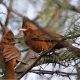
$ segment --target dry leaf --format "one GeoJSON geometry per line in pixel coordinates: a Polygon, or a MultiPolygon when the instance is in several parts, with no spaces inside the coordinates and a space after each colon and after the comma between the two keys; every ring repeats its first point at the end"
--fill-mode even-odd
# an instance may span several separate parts
{"type": "Polygon", "coordinates": [[[2,39],[1,43],[4,49],[3,50],[2,55],[6,63],[7,62],[10,60],[15,59],[13,58],[18,59],[20,58],[20,53],[18,49],[16,48],[14,44],[15,44],[14,36],[12,32],[11,31],[7,31],[4,35],[2,39]]]}

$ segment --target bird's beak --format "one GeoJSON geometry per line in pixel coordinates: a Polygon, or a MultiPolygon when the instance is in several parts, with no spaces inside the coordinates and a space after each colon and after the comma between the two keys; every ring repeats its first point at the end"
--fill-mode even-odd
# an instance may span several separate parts
{"type": "Polygon", "coordinates": [[[16,41],[14,41],[12,42],[10,43],[14,45],[16,44],[16,41]]]}
{"type": "Polygon", "coordinates": [[[21,28],[20,31],[27,31],[27,29],[23,28],[21,28]]]}

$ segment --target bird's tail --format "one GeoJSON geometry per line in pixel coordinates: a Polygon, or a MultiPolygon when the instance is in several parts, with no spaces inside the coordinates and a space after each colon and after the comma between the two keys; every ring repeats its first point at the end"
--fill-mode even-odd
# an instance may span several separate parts
{"type": "Polygon", "coordinates": [[[62,45],[71,51],[72,51],[75,56],[80,57],[80,49],[74,46],[70,43],[68,42],[70,41],[64,41],[63,40],[62,45]]]}

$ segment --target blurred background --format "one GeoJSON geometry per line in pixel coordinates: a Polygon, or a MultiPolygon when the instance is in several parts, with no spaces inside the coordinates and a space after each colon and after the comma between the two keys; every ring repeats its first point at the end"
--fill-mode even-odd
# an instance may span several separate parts
{"type": "MultiPolygon", "coordinates": [[[[7,27],[12,31],[15,36],[15,38],[18,37],[23,36],[23,34],[20,30],[21,26],[22,28],[23,16],[24,16],[28,17],[31,21],[32,20],[41,27],[43,28],[47,28],[48,30],[52,32],[56,32],[62,35],[67,36],[73,36],[79,34],[80,34],[80,0],[0,0],[0,20],[4,25],[8,12],[8,10],[10,10],[10,14],[8,18],[9,19],[7,27]]],[[[53,63],[51,62],[45,64],[44,65],[45,61],[42,66],[40,63],[37,67],[33,68],[34,69],[45,70],[54,71],[54,73],[46,74],[45,73],[41,74],[39,73],[41,72],[36,73],[36,72],[29,73],[24,76],[21,80],[60,80],[80,80],[80,59],[77,58],[68,51],[65,49],[62,49],[57,51],[57,52],[59,55],[60,56],[56,58],[52,58],[58,62],[55,62],[53,60],[53,63]],[[57,60],[59,60],[60,57],[63,60],[59,61],[57,60]],[[55,71],[61,71],[60,73],[55,71]]],[[[25,44],[23,38],[18,38],[20,39],[16,39],[16,46],[21,52],[21,60],[25,60],[28,52],[31,50],[27,51],[27,49],[29,47],[25,46],[25,44]]],[[[75,38],[68,40],[73,43],[74,46],[79,47],[80,47],[80,37],[75,38]]],[[[0,70],[1,76],[0,74],[1,79],[4,75],[4,66],[2,62],[1,61],[0,65],[1,63],[0,68],[1,66],[0,70]]],[[[23,68],[18,66],[20,66],[20,64],[19,63],[17,66],[19,70],[23,68]]],[[[2,31],[0,28],[0,32],[2,35],[2,31]]],[[[34,53],[33,51],[32,53],[34,53]]]]}

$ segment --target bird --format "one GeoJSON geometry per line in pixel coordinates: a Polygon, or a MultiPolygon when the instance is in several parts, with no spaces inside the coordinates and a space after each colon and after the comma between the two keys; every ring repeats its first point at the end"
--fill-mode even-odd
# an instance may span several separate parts
{"type": "Polygon", "coordinates": [[[52,53],[53,52],[57,49],[65,48],[69,48],[70,50],[75,52],[79,51],[80,53],[80,49],[79,49],[71,44],[69,41],[67,41],[66,37],[58,33],[54,32],[50,32],[49,30],[43,29],[33,21],[31,20],[27,17],[23,17],[23,19],[22,28],[19,30],[23,31],[25,44],[29,47],[31,47],[29,48],[38,53],[39,53],[43,51],[44,51],[44,52],[49,50],[50,48],[52,53]],[[64,39],[66,40],[63,40],[64,39]]]}

